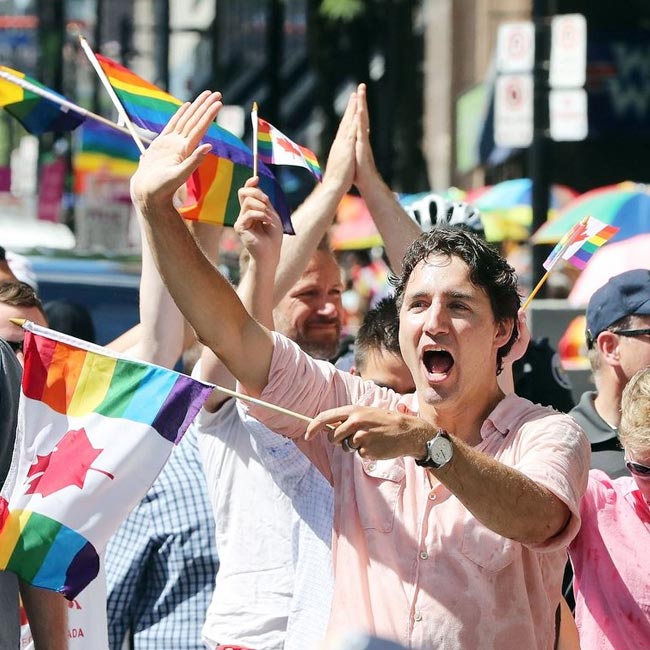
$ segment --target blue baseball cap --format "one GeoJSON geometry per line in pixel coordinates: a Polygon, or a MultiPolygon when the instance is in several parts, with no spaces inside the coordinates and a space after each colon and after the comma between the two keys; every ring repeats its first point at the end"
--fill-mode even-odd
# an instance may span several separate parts
{"type": "Polygon", "coordinates": [[[613,277],[593,294],[589,302],[586,313],[586,321],[587,329],[586,336],[588,348],[592,348],[599,334],[609,328],[615,322],[625,317],[633,315],[650,315],[650,269],[636,269],[619,274],[613,277]]]}

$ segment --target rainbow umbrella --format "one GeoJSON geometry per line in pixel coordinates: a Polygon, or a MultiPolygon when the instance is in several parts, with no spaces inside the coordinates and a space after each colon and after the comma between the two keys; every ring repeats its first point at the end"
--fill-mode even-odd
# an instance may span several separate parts
{"type": "MultiPolygon", "coordinates": [[[[506,240],[525,241],[529,238],[529,230],[532,223],[532,180],[527,178],[519,178],[510,180],[468,192],[465,200],[473,204],[481,211],[485,230],[488,241],[502,241],[506,240]]],[[[549,215],[552,219],[555,212],[571,201],[577,194],[573,189],[563,185],[555,184],[551,186],[549,215]]]]}
{"type": "Polygon", "coordinates": [[[586,318],[584,314],[573,318],[558,343],[557,350],[564,368],[568,370],[586,369],[590,366],[588,358],[588,354],[586,340],[586,318]]]}
{"type": "Polygon", "coordinates": [[[383,242],[377,230],[365,203],[360,197],[345,195],[338,206],[336,223],[332,226],[330,233],[330,242],[334,250],[346,250],[363,249],[382,246],[383,242]]]}
{"type": "Polygon", "coordinates": [[[562,236],[585,216],[590,215],[607,224],[616,226],[620,229],[610,242],[620,241],[641,234],[650,233],[650,186],[627,181],[588,191],[570,202],[554,220],[546,223],[532,236],[533,244],[553,244],[558,242],[562,236]]]}

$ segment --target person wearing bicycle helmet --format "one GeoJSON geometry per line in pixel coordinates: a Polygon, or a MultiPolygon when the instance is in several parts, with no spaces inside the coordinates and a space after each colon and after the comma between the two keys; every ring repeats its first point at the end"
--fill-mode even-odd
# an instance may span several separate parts
{"type": "Polygon", "coordinates": [[[457,226],[472,232],[485,239],[485,233],[480,212],[474,205],[465,202],[449,200],[442,196],[434,193],[422,193],[403,198],[401,202],[404,209],[415,222],[425,231],[429,231],[433,228],[440,225],[457,226]]]}

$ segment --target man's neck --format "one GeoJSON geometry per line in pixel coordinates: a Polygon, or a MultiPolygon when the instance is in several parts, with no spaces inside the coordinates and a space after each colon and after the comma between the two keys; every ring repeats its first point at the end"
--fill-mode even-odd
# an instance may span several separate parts
{"type": "Polygon", "coordinates": [[[601,386],[598,391],[594,400],[594,408],[597,414],[609,425],[614,428],[618,427],[620,423],[620,406],[622,391],[614,387],[601,386]]]}
{"type": "Polygon", "coordinates": [[[485,399],[485,394],[481,396],[481,400],[469,398],[464,398],[461,404],[443,404],[436,406],[420,405],[421,416],[435,426],[441,428],[472,446],[479,444],[482,439],[480,431],[485,421],[494,409],[505,396],[503,392],[497,387],[489,393],[489,399],[485,399]],[[472,404],[481,404],[477,407],[471,407],[472,404]]]}

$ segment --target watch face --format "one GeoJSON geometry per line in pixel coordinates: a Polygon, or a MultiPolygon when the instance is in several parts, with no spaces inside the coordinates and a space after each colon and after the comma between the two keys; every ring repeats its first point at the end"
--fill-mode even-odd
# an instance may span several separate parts
{"type": "Polygon", "coordinates": [[[429,447],[429,454],[432,461],[439,467],[450,461],[452,456],[452,445],[450,440],[445,436],[439,435],[430,442],[429,447]]]}

